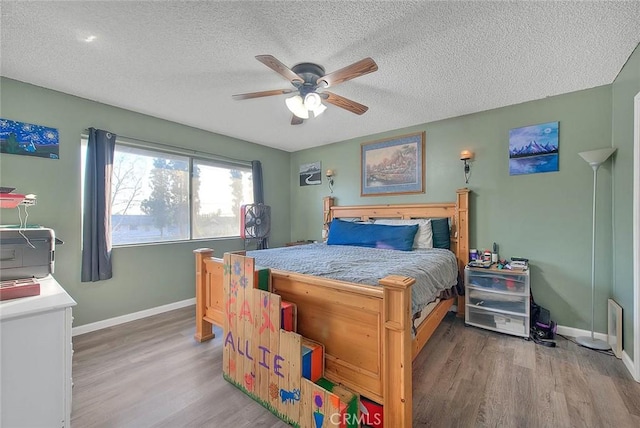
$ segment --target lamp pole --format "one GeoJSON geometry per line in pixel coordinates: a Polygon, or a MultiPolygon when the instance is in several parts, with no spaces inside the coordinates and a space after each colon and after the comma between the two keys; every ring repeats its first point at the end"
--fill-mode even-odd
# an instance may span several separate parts
{"type": "Polygon", "coordinates": [[[599,339],[595,339],[594,335],[595,313],[595,264],[596,260],[595,256],[596,230],[596,211],[597,171],[601,164],[609,158],[616,150],[615,148],[607,148],[585,152],[578,153],[593,169],[593,189],[592,212],[592,234],[591,269],[591,332],[590,337],[585,336],[577,337],[576,342],[582,346],[592,349],[599,350],[607,350],[611,349],[610,345],[605,341],[599,339]]]}
{"type": "Polygon", "coordinates": [[[594,334],[594,317],[595,313],[594,309],[595,295],[595,258],[596,228],[596,203],[597,181],[597,171],[600,165],[593,165],[593,189],[592,212],[592,240],[591,263],[591,286],[592,290],[591,297],[592,301],[591,308],[591,341],[595,341],[594,334]]]}

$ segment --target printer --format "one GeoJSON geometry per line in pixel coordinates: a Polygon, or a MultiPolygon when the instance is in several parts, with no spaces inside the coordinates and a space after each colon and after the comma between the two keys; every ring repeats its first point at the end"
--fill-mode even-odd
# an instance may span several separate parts
{"type": "Polygon", "coordinates": [[[42,278],[54,272],[54,256],[56,243],[63,243],[56,239],[53,229],[42,227],[30,227],[23,228],[7,226],[1,226],[0,231],[0,280],[11,280],[27,278],[42,278]]]}

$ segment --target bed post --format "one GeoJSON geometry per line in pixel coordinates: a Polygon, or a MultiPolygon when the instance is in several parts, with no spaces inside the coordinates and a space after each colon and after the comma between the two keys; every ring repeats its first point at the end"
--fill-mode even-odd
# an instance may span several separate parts
{"type": "Polygon", "coordinates": [[[411,286],[415,283],[415,279],[401,276],[391,275],[380,280],[380,284],[384,287],[383,319],[384,323],[383,352],[383,385],[384,407],[384,426],[403,428],[412,427],[412,367],[411,304],[411,286]]]}
{"type": "Polygon", "coordinates": [[[195,290],[196,298],[196,332],[194,336],[198,342],[203,342],[211,339],[215,336],[212,330],[212,324],[204,320],[204,318],[206,311],[206,271],[205,260],[213,256],[214,250],[207,248],[194,249],[196,266],[195,290]]]}
{"type": "MultiPolygon", "coordinates": [[[[469,188],[457,189],[456,210],[456,215],[457,219],[456,226],[457,242],[456,255],[458,260],[459,274],[459,278],[464,278],[464,268],[469,262],[469,188]]],[[[465,311],[465,301],[464,296],[458,296],[457,308],[458,307],[457,313],[458,317],[464,317],[465,311]]]]}
{"type": "Polygon", "coordinates": [[[329,225],[331,221],[331,214],[330,210],[333,205],[335,200],[334,197],[326,196],[323,199],[323,219],[322,240],[325,242],[328,236],[329,225]]]}

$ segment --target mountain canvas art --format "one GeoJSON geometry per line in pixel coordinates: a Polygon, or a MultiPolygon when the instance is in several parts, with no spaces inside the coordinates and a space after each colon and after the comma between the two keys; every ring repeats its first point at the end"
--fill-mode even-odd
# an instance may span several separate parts
{"type": "Polygon", "coordinates": [[[559,127],[559,122],[550,122],[541,124],[512,129],[509,131],[509,169],[510,175],[517,175],[558,171],[559,167],[558,159],[559,143],[558,133],[559,127]]]}

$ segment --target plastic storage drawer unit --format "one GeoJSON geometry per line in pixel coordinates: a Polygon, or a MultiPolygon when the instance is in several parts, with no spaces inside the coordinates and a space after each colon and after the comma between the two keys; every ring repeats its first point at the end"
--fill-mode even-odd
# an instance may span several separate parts
{"type": "Polygon", "coordinates": [[[515,271],[465,267],[465,300],[466,304],[465,319],[465,324],[518,336],[529,337],[530,297],[529,270],[515,271]]]}

